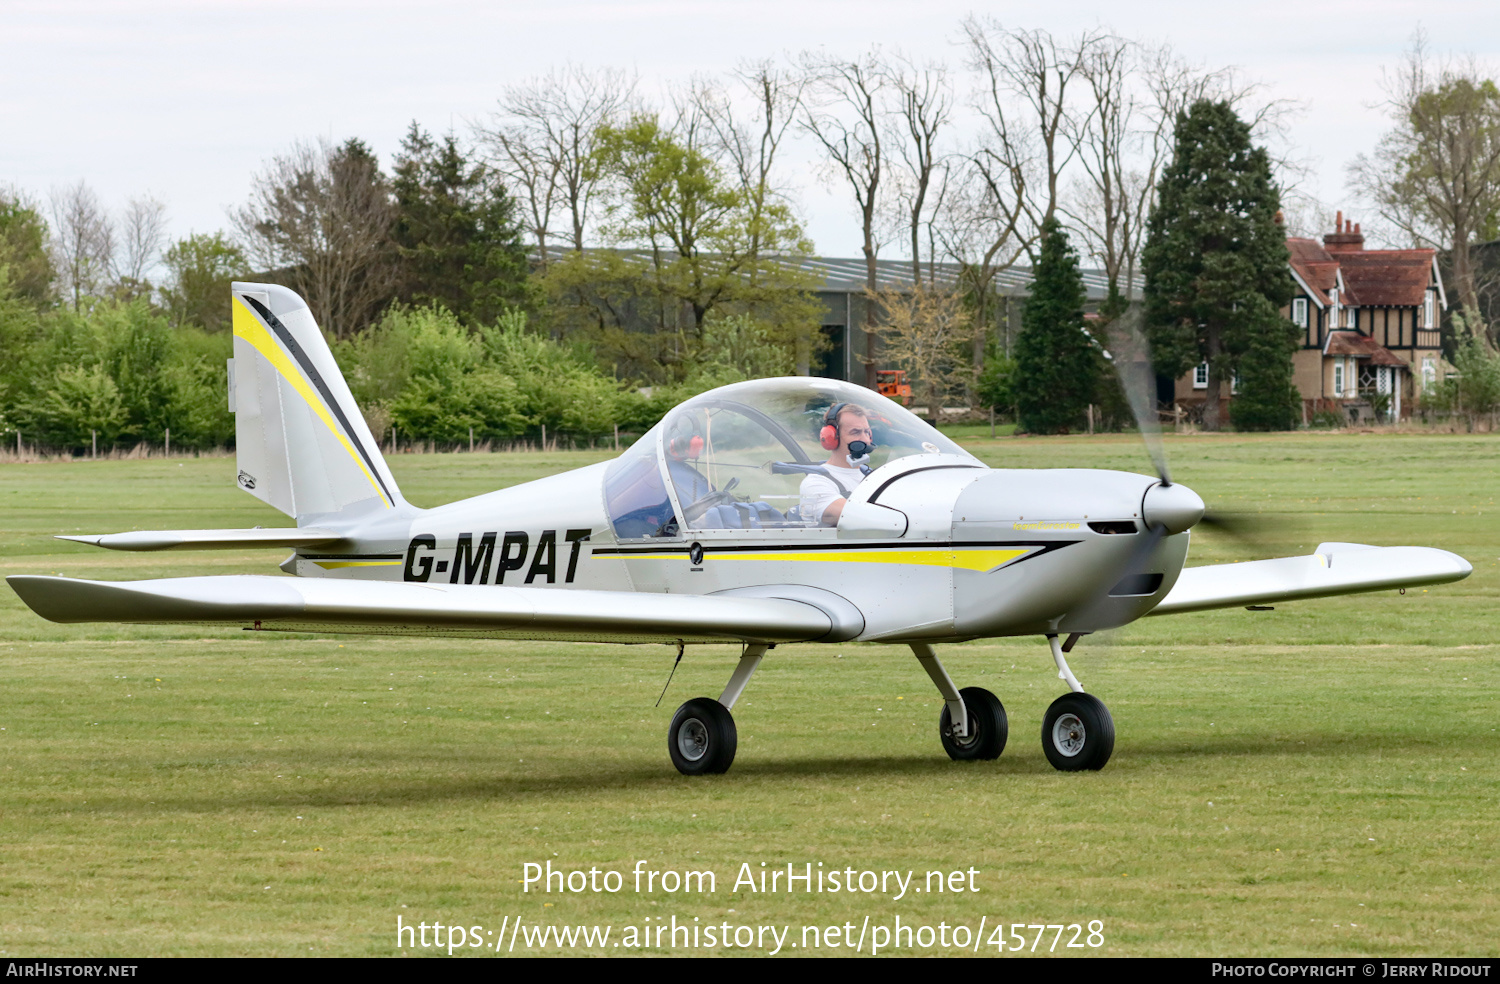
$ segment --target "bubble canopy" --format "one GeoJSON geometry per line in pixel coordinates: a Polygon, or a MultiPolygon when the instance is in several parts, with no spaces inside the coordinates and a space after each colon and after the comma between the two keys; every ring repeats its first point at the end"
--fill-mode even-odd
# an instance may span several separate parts
{"type": "Polygon", "coordinates": [[[809,377],[787,377],[744,382],[714,389],[680,404],[609,467],[605,481],[606,506],[617,538],[676,537],[688,531],[816,528],[818,518],[801,516],[801,485],[808,473],[829,460],[830,452],[820,445],[819,435],[829,408],[842,402],[865,410],[876,446],[868,466],[873,470],[902,456],[932,454],[973,457],[907,409],[869,389],[841,381],[809,377]]]}

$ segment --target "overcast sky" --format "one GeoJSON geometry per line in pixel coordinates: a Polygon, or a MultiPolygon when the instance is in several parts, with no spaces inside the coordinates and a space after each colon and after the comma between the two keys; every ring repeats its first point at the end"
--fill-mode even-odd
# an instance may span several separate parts
{"type": "MultiPolygon", "coordinates": [[[[426,2],[299,0],[137,0],[131,3],[0,0],[0,180],[45,199],[53,188],[85,179],[112,209],[145,192],[167,202],[173,237],[227,227],[226,209],[245,199],[251,178],[267,158],[301,139],[362,137],[388,163],[411,119],[434,131],[458,130],[490,113],[501,89],[567,61],[634,69],[648,94],[699,72],[718,72],[740,61],[814,48],[853,55],[873,44],[957,63],[956,26],[971,11],[1063,36],[1102,24],[1130,37],[1170,42],[1181,55],[1209,66],[1235,65],[1275,95],[1305,104],[1291,131],[1293,150],[1314,165],[1306,190],[1331,207],[1349,207],[1343,169],[1355,154],[1370,150],[1388,124],[1377,104],[1382,67],[1395,67],[1419,24],[1437,53],[1468,53],[1500,66],[1500,4],[1493,0],[1415,3],[1401,0],[1259,0],[1244,2],[991,3],[867,0],[733,0],[426,2]]],[[[820,254],[858,255],[859,222],[842,195],[821,187],[810,168],[795,161],[801,213],[820,254]]]]}

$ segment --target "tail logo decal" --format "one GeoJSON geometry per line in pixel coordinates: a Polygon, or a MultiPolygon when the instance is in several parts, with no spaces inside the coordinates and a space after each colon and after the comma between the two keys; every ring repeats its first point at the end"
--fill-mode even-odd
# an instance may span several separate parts
{"type": "Polygon", "coordinates": [[[253,476],[242,470],[238,472],[238,483],[244,488],[248,490],[253,490],[256,486],[256,480],[253,476]]]}
{"type": "Polygon", "coordinates": [[[343,411],[329,390],[326,383],[291,334],[269,310],[257,300],[237,295],[233,328],[234,334],[244,339],[266,358],[303,398],[345,448],[388,507],[393,506],[393,499],[366,449],[359,442],[343,411]],[[291,353],[299,365],[293,365],[262,324],[244,308],[246,303],[250,304],[291,353]]]}

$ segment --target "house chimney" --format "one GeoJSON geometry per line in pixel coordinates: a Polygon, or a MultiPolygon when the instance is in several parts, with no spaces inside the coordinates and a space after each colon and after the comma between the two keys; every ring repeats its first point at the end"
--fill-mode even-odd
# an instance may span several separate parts
{"type": "Polygon", "coordinates": [[[1334,232],[1323,237],[1323,242],[1326,250],[1331,253],[1361,251],[1364,245],[1364,239],[1358,225],[1351,220],[1345,221],[1341,210],[1336,213],[1336,218],[1334,232]]]}

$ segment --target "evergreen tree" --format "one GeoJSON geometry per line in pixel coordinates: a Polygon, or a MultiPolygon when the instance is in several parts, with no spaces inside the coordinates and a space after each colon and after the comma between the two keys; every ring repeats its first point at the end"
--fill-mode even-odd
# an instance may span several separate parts
{"type": "Polygon", "coordinates": [[[469,325],[490,324],[508,310],[528,303],[527,261],[514,205],[497,172],[468,159],[451,134],[437,142],[412,123],[397,157],[393,184],[398,213],[392,236],[399,254],[401,299],[412,304],[440,303],[469,325]]]}
{"type": "Polygon", "coordinates": [[[1097,390],[1101,355],[1084,327],[1083,308],[1086,294],[1078,267],[1078,257],[1055,218],[1043,225],[1041,247],[1031,288],[1023,310],[1023,325],[1015,344],[1016,368],[1013,385],[1020,430],[1035,433],[1063,433],[1082,427],[1087,407],[1097,390]]]}
{"type": "Polygon", "coordinates": [[[1297,428],[1301,422],[1301,396],[1293,382],[1292,357],[1300,342],[1301,330],[1277,311],[1270,301],[1262,297],[1251,297],[1248,303],[1253,306],[1246,320],[1250,327],[1246,349],[1239,361],[1237,393],[1231,405],[1231,416],[1236,429],[1245,431],[1288,430],[1297,428]]]}
{"type": "Polygon", "coordinates": [[[1276,311],[1290,299],[1292,289],[1283,229],[1274,220],[1281,203],[1265,150],[1252,146],[1249,128],[1226,102],[1199,101],[1178,116],[1173,160],[1160,179],[1143,252],[1147,330],[1157,371],[1176,378],[1201,362],[1208,362],[1208,398],[1204,414],[1205,429],[1218,430],[1221,385],[1240,371],[1237,424],[1248,429],[1286,426],[1301,414],[1289,379],[1298,330],[1276,311]]]}

